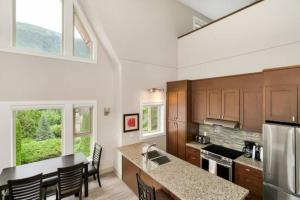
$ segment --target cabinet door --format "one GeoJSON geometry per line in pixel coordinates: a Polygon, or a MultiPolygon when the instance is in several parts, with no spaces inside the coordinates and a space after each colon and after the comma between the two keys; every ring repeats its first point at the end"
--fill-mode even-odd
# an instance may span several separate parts
{"type": "Polygon", "coordinates": [[[240,111],[240,118],[241,129],[248,131],[260,132],[261,134],[262,130],[262,126],[263,122],[262,118],[263,112],[263,92],[262,88],[258,88],[256,89],[245,89],[241,90],[240,101],[240,106],[241,104],[240,111]]]}
{"type": "Polygon", "coordinates": [[[167,126],[167,152],[175,156],[177,156],[177,125],[175,121],[168,121],[167,126]]]}
{"type": "Polygon", "coordinates": [[[298,121],[297,118],[297,102],[298,104],[297,97],[297,85],[280,85],[276,86],[269,86],[265,88],[265,116],[266,120],[284,122],[292,123],[296,123],[298,121]]]}
{"type": "Polygon", "coordinates": [[[122,179],[127,185],[136,195],[138,194],[138,190],[136,178],[136,174],[140,172],[139,168],[137,167],[131,162],[123,156],[122,157],[122,179]]]}
{"type": "Polygon", "coordinates": [[[184,160],[185,160],[186,152],[186,134],[187,136],[186,129],[186,123],[177,121],[179,122],[176,122],[177,136],[177,153],[178,157],[184,160]]]}
{"type": "Polygon", "coordinates": [[[206,119],[207,111],[207,99],[206,90],[196,90],[198,91],[194,91],[192,95],[192,118],[193,122],[198,123],[202,123],[206,119]]]}
{"type": "Polygon", "coordinates": [[[177,109],[178,99],[177,92],[173,92],[173,91],[171,92],[167,92],[167,100],[168,116],[168,120],[176,120],[178,111],[177,109]]]}
{"type": "Polygon", "coordinates": [[[225,120],[234,121],[239,121],[239,113],[240,115],[239,108],[239,90],[237,89],[229,89],[225,90],[222,90],[222,114],[221,118],[225,120]]]}
{"type": "Polygon", "coordinates": [[[207,93],[207,117],[210,118],[219,119],[221,118],[222,106],[222,97],[221,90],[217,89],[213,90],[208,90],[207,93]]]}
{"type": "Polygon", "coordinates": [[[177,114],[176,121],[186,122],[187,105],[187,96],[185,91],[178,91],[177,94],[177,114]]]}

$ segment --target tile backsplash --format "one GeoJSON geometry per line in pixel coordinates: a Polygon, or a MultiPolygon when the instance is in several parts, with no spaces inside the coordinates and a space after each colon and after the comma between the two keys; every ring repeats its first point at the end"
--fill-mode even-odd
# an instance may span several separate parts
{"type": "Polygon", "coordinates": [[[231,129],[218,126],[202,125],[202,123],[199,127],[199,134],[203,136],[205,131],[208,137],[209,135],[211,143],[224,146],[228,148],[231,148],[240,151],[243,149],[245,140],[253,141],[261,145],[262,145],[263,141],[262,137],[262,133],[249,132],[237,129],[231,129]]]}

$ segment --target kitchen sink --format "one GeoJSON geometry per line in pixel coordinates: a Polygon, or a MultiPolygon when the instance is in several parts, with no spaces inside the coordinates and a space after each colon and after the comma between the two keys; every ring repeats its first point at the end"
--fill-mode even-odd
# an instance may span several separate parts
{"type": "Polygon", "coordinates": [[[162,165],[167,163],[171,161],[170,160],[167,156],[162,156],[155,158],[150,161],[157,163],[158,165],[162,165]]]}
{"type": "MultiPolygon", "coordinates": [[[[156,158],[162,156],[162,154],[156,150],[152,150],[154,151],[149,151],[148,154],[148,159],[150,160],[154,158],[156,158]]],[[[146,157],[146,153],[141,153],[143,154],[141,155],[146,157]]]]}

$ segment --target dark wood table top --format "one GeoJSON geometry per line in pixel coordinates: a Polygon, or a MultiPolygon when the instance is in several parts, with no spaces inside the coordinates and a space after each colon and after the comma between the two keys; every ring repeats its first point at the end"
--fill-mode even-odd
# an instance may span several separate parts
{"type": "Polygon", "coordinates": [[[73,154],[59,157],[51,159],[40,161],[15,167],[5,168],[0,175],[0,190],[3,190],[7,188],[7,181],[10,180],[22,179],[36,175],[40,173],[43,173],[43,177],[46,178],[52,177],[57,175],[57,170],[58,168],[69,167],[80,163],[84,163],[86,165],[89,163],[87,159],[82,153],[77,153],[79,154],[73,154]]]}

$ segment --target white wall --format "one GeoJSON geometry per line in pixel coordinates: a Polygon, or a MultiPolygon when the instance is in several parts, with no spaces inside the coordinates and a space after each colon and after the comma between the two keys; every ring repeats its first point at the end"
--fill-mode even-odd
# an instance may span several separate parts
{"type": "MultiPolygon", "coordinates": [[[[177,78],[177,37],[182,34],[192,30],[192,19],[194,15],[198,15],[198,13],[176,1],[172,0],[126,0],[122,1],[114,0],[101,0],[96,2],[92,1],[81,1],[83,8],[89,15],[90,20],[94,27],[101,23],[109,38],[114,49],[117,53],[122,66],[121,73],[121,94],[122,92],[121,114],[136,113],[140,112],[140,103],[143,99],[143,94],[147,89],[155,87],[164,88],[167,81],[174,80],[177,78]]],[[[118,136],[122,139],[120,145],[132,143],[140,141],[139,136],[139,132],[123,133],[121,131],[118,136]]],[[[165,150],[165,137],[160,137],[151,141],[158,143],[161,148],[165,150]]]]}
{"type": "Polygon", "coordinates": [[[300,63],[300,11],[300,0],[266,0],[262,2],[216,23],[178,40],[178,64],[179,68],[178,79],[194,79],[261,71],[265,68],[295,65],[300,63]]]}
{"type": "MultiPolygon", "coordinates": [[[[113,166],[114,159],[111,155],[114,153],[116,144],[114,126],[115,120],[114,107],[114,69],[109,59],[101,47],[99,53],[99,64],[90,64],[38,57],[6,53],[0,52],[0,89],[1,93],[0,97],[0,101],[58,101],[95,100],[98,104],[98,141],[104,148],[102,163],[102,168],[108,168],[113,166]],[[112,107],[112,113],[108,116],[104,116],[103,111],[103,107],[112,107]]],[[[11,144],[9,140],[11,132],[0,132],[0,169],[6,167],[10,166],[9,158],[6,152],[10,152],[11,144]]],[[[1,119],[0,124],[5,123],[5,119],[1,119]]]]}

